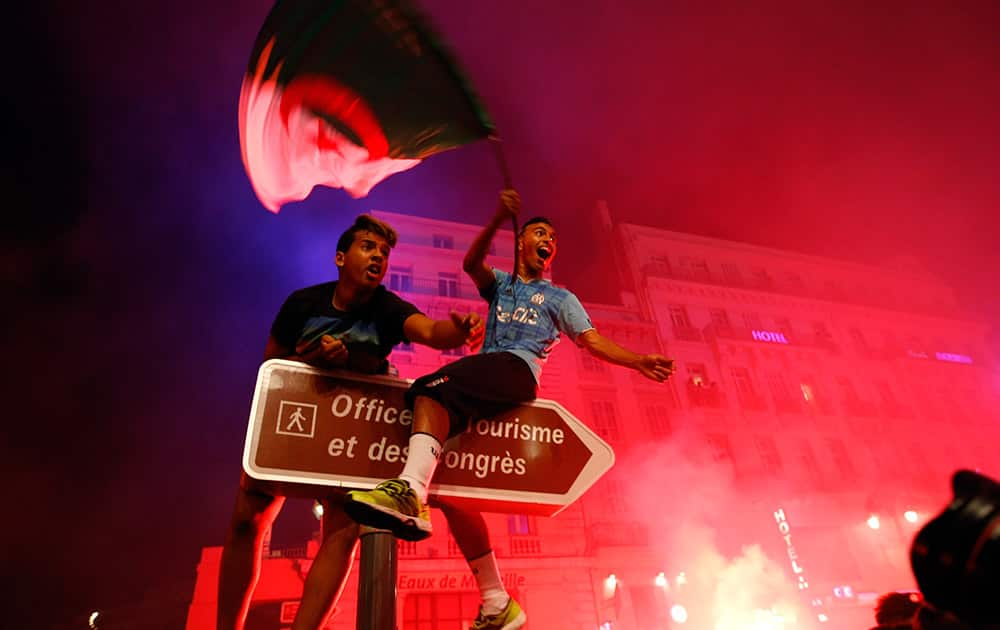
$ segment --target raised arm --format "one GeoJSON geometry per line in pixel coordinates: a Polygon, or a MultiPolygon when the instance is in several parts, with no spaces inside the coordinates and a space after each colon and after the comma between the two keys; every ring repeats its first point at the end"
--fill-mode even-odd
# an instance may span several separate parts
{"type": "Polygon", "coordinates": [[[501,191],[497,208],[495,214],[471,244],[463,260],[463,269],[470,277],[481,292],[495,282],[495,276],[492,269],[485,262],[493,239],[499,227],[519,213],[521,201],[517,191],[510,189],[501,191]]]}
{"type": "Polygon", "coordinates": [[[601,335],[593,328],[580,334],[577,339],[578,343],[594,356],[607,362],[637,370],[647,378],[659,382],[663,382],[673,374],[675,369],[673,360],[659,354],[638,354],[622,347],[613,341],[601,335]]]}
{"type": "Polygon", "coordinates": [[[412,342],[428,346],[437,349],[448,349],[467,344],[474,348],[481,344],[484,331],[483,323],[479,315],[474,312],[463,314],[452,311],[448,320],[434,320],[420,313],[413,314],[405,320],[403,328],[405,336],[412,342]]]}

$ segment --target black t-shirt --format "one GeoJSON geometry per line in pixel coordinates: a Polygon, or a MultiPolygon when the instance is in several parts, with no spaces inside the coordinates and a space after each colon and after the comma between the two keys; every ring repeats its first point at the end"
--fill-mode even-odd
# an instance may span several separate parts
{"type": "Polygon", "coordinates": [[[295,291],[284,302],[271,327],[271,334],[278,343],[293,351],[299,343],[315,343],[324,335],[330,335],[345,342],[348,350],[347,369],[368,374],[384,374],[388,368],[387,357],[395,345],[406,340],[403,330],[405,319],[420,312],[418,308],[381,286],[377,287],[371,300],[360,309],[347,313],[334,308],[332,303],[336,282],[328,282],[295,291]]]}

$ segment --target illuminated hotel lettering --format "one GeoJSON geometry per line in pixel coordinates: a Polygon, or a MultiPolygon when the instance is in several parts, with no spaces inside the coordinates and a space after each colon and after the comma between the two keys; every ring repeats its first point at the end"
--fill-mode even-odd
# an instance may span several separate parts
{"type": "Polygon", "coordinates": [[[773,343],[789,344],[789,342],[783,333],[770,331],[758,330],[752,330],[751,333],[753,340],[762,341],[773,343]]]}
{"type": "Polygon", "coordinates": [[[972,358],[966,355],[942,352],[936,352],[935,355],[936,359],[943,361],[967,364],[972,364],[973,362],[972,358]]]}
{"type": "Polygon", "coordinates": [[[798,556],[791,539],[790,526],[784,514],[783,509],[779,508],[774,514],[778,529],[786,545],[786,549],[793,572],[796,577],[799,590],[807,590],[809,585],[804,573],[804,570],[798,561],[798,556]]]}

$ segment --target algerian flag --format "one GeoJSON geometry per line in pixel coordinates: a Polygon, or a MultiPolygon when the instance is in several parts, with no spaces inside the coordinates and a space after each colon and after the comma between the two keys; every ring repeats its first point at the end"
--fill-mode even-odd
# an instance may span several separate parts
{"type": "Polygon", "coordinates": [[[490,136],[495,128],[455,64],[414,7],[404,0],[278,0],[258,35],[242,86],[239,108],[240,141],[244,163],[255,192],[265,207],[276,213],[284,203],[305,199],[316,185],[343,188],[354,197],[362,197],[387,176],[413,167],[427,156],[490,136]]]}

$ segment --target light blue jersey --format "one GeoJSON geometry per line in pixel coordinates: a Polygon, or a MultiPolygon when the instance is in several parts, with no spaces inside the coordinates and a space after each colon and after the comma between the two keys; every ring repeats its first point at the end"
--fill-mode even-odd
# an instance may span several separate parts
{"type": "Polygon", "coordinates": [[[537,382],[540,378],[542,367],[563,333],[575,341],[580,334],[594,328],[589,316],[576,296],[568,290],[553,285],[545,279],[528,282],[518,279],[512,286],[510,273],[493,268],[497,281],[479,294],[490,304],[482,353],[509,351],[527,362],[537,382]]]}

